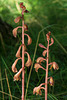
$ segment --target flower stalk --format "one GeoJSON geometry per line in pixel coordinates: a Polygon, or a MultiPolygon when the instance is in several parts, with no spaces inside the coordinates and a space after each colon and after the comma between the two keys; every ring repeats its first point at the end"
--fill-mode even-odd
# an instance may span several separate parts
{"type": "Polygon", "coordinates": [[[21,81],[20,75],[22,71],[22,93],[21,100],[24,100],[24,79],[25,71],[25,67],[30,67],[32,63],[29,53],[26,51],[26,46],[24,43],[24,36],[25,34],[28,38],[28,44],[26,45],[29,45],[33,42],[32,41],[31,37],[27,34],[26,35],[25,31],[28,31],[28,27],[24,22],[24,13],[28,13],[28,9],[27,11],[26,8],[23,4],[24,3],[20,3],[20,7],[22,10],[22,16],[20,16],[16,18],[15,18],[14,22],[17,23],[22,19],[22,26],[19,26],[13,29],[13,35],[16,39],[17,35],[17,32],[18,28],[22,28],[22,40],[21,45],[20,45],[18,50],[16,54],[17,59],[15,61],[12,66],[12,71],[17,74],[14,75],[14,81],[21,81]],[[23,60],[22,61],[22,67],[18,72],[16,66],[16,65],[19,59],[23,60]],[[25,52],[27,54],[28,58],[27,62],[26,63],[25,65],[24,60],[24,56],[25,52]],[[22,56],[21,58],[20,51],[22,47],[22,56]]]}
{"type": "Polygon", "coordinates": [[[35,94],[37,95],[39,95],[37,94],[42,95],[41,89],[43,89],[45,92],[45,100],[47,100],[48,87],[48,83],[51,87],[52,86],[54,85],[54,81],[52,77],[50,76],[51,77],[48,76],[49,66],[51,65],[50,69],[54,68],[52,69],[56,70],[60,69],[59,68],[57,63],[55,62],[53,62],[49,63],[49,48],[54,42],[53,38],[50,38],[51,32],[49,32],[46,34],[47,42],[47,47],[46,47],[40,43],[39,46],[42,48],[47,49],[43,51],[42,55],[45,57],[46,55],[46,59],[42,57],[38,57],[36,61],[38,63],[35,63],[34,67],[36,72],[38,72],[38,68],[39,70],[40,68],[44,70],[45,70],[46,74],[45,72],[45,83],[41,83],[39,86],[34,88],[33,90],[33,94],[37,93],[35,94]],[[42,65],[39,65],[44,61],[46,61],[46,68],[42,67],[42,65]],[[43,84],[44,86],[45,87],[42,86],[43,84]],[[51,44],[50,42],[51,40],[51,44]],[[49,81],[48,82],[48,80],[49,80],[49,81]]]}

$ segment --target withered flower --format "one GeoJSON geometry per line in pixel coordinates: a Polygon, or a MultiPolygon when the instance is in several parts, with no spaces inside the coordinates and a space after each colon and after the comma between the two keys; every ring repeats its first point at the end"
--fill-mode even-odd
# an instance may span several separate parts
{"type": "Polygon", "coordinates": [[[42,61],[47,60],[42,57],[38,57],[36,61],[36,62],[41,64],[41,62],[44,62],[42,61]]]}
{"type": "Polygon", "coordinates": [[[35,94],[37,95],[39,95],[37,94],[42,95],[41,88],[41,86],[37,86],[39,87],[35,87],[33,90],[33,94],[37,93],[35,94]]]}
{"type": "Polygon", "coordinates": [[[31,66],[32,62],[30,56],[28,52],[25,52],[26,55],[27,53],[28,58],[27,62],[25,64],[26,68],[27,67],[31,66]]]}
{"type": "Polygon", "coordinates": [[[47,70],[40,65],[41,64],[35,63],[34,67],[36,72],[38,72],[38,69],[41,68],[44,70],[47,70]]]}
{"type": "Polygon", "coordinates": [[[18,28],[22,28],[23,27],[19,26],[13,29],[13,35],[16,39],[17,33],[18,28]]]}
{"type": "Polygon", "coordinates": [[[23,34],[26,35],[28,38],[28,44],[26,45],[30,45],[32,43],[32,39],[31,38],[28,34],[23,34]]]}
{"type": "Polygon", "coordinates": [[[20,75],[22,71],[22,67],[14,76],[14,81],[21,81],[20,76],[20,75]]]}
{"type": "Polygon", "coordinates": [[[14,73],[18,71],[17,70],[16,65],[19,59],[16,59],[12,66],[12,70],[14,73]]]}
{"type": "Polygon", "coordinates": [[[28,31],[28,27],[25,23],[24,25],[24,30],[27,31],[28,31]]]}
{"type": "Polygon", "coordinates": [[[50,86],[53,86],[54,85],[54,81],[52,77],[51,76],[49,82],[50,86]]]}
{"type": "Polygon", "coordinates": [[[50,68],[51,70],[53,66],[54,70],[58,70],[59,68],[58,64],[56,62],[52,62],[52,64],[50,68]]]}
{"type": "Polygon", "coordinates": [[[21,46],[20,46],[16,54],[16,58],[17,56],[19,59],[20,55],[21,46]]]}
{"type": "Polygon", "coordinates": [[[48,50],[44,50],[42,54],[44,57],[46,55],[47,51],[48,50]]]}
{"type": "Polygon", "coordinates": [[[14,19],[15,24],[16,23],[18,23],[20,21],[21,17],[20,16],[14,19]]]}

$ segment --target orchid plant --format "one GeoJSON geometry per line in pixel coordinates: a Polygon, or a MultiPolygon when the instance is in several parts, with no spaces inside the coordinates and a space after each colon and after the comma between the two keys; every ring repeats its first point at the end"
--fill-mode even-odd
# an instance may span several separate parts
{"type": "Polygon", "coordinates": [[[21,81],[20,75],[22,71],[22,100],[24,100],[24,79],[25,69],[25,65],[27,67],[31,66],[32,62],[29,54],[26,50],[26,46],[24,43],[24,36],[27,36],[28,38],[28,44],[26,45],[29,45],[33,42],[32,41],[31,37],[27,34],[26,35],[25,31],[28,31],[28,27],[24,22],[24,13],[28,13],[28,9],[27,11],[26,8],[23,4],[24,3],[20,3],[20,7],[22,10],[22,16],[20,16],[16,18],[15,18],[14,22],[17,23],[22,19],[22,26],[19,26],[13,29],[13,35],[16,39],[17,33],[17,31],[20,27],[22,30],[22,40],[21,45],[20,45],[18,50],[16,54],[17,59],[15,60],[12,66],[12,71],[17,74],[14,75],[14,81],[21,81]],[[22,60],[22,67],[23,68],[19,69],[19,71],[17,70],[16,65],[19,60],[22,60]],[[28,58],[27,62],[24,64],[24,54],[27,54],[28,58]],[[22,47],[22,57],[20,53],[21,49],[22,47]]]}
{"type": "Polygon", "coordinates": [[[39,67],[40,68],[42,69],[46,72],[45,79],[45,83],[41,83],[39,86],[34,88],[33,90],[33,94],[37,93],[35,94],[37,95],[39,95],[37,94],[42,95],[41,89],[44,89],[45,93],[45,100],[47,100],[47,91],[48,93],[47,89],[48,91],[47,87],[48,89],[47,85],[50,84],[50,86],[53,86],[54,85],[54,81],[52,76],[48,77],[48,70],[50,65],[51,65],[50,69],[54,68],[52,69],[56,70],[60,69],[59,68],[57,63],[55,62],[53,62],[49,63],[49,48],[54,42],[53,38],[50,37],[51,33],[52,32],[48,32],[46,35],[47,41],[47,47],[46,47],[40,43],[39,45],[40,47],[45,49],[42,54],[44,57],[38,57],[34,66],[36,72],[38,72],[39,67]],[[46,68],[42,67],[42,62],[45,61],[46,61],[46,68]],[[45,58],[44,58],[46,55],[47,53],[47,57],[45,58]]]}

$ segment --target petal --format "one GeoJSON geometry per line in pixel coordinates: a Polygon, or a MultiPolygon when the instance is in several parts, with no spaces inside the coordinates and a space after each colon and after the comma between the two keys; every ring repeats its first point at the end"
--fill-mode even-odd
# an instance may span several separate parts
{"type": "Polygon", "coordinates": [[[47,60],[42,57],[38,57],[36,61],[38,63],[40,63],[44,61],[45,60],[47,60]]]}
{"type": "Polygon", "coordinates": [[[25,52],[26,55],[27,53],[28,58],[27,62],[25,64],[26,68],[27,67],[31,66],[32,62],[30,56],[28,52],[25,52]]]}
{"type": "Polygon", "coordinates": [[[20,16],[14,19],[15,24],[16,23],[18,23],[20,21],[21,17],[20,16]]]}
{"type": "Polygon", "coordinates": [[[42,54],[44,57],[46,55],[47,51],[48,50],[44,50],[42,54]]]}
{"type": "Polygon", "coordinates": [[[46,49],[46,47],[40,43],[39,42],[39,47],[46,49]]]}
{"type": "Polygon", "coordinates": [[[23,34],[26,35],[28,38],[28,44],[26,45],[30,45],[32,43],[32,39],[31,38],[28,34],[23,34]]]}
{"type": "Polygon", "coordinates": [[[14,81],[21,81],[20,76],[20,75],[22,71],[22,67],[14,76],[14,81]]]}
{"type": "Polygon", "coordinates": [[[16,38],[18,28],[22,28],[23,27],[19,26],[13,29],[13,36],[16,38]]]}
{"type": "Polygon", "coordinates": [[[14,73],[18,71],[17,70],[16,65],[19,59],[16,59],[12,66],[12,70],[14,73]]]}

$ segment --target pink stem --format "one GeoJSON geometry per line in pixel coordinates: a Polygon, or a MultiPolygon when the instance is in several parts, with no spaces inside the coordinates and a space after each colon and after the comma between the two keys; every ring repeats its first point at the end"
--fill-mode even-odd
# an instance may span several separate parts
{"type": "MultiPolygon", "coordinates": [[[[22,18],[23,16],[22,21],[22,27],[23,25],[22,30],[22,45],[23,43],[24,44],[24,12],[22,9],[22,18]]],[[[25,73],[23,69],[22,76],[22,100],[24,100],[24,73],[25,73]]],[[[24,66],[24,45],[23,46],[22,51],[22,69],[24,66]]]]}
{"type": "Polygon", "coordinates": [[[45,83],[45,100],[47,100],[47,87],[48,81],[47,83],[48,79],[48,63],[49,51],[49,41],[48,39],[47,50],[47,59],[46,66],[46,70],[45,83]]]}

